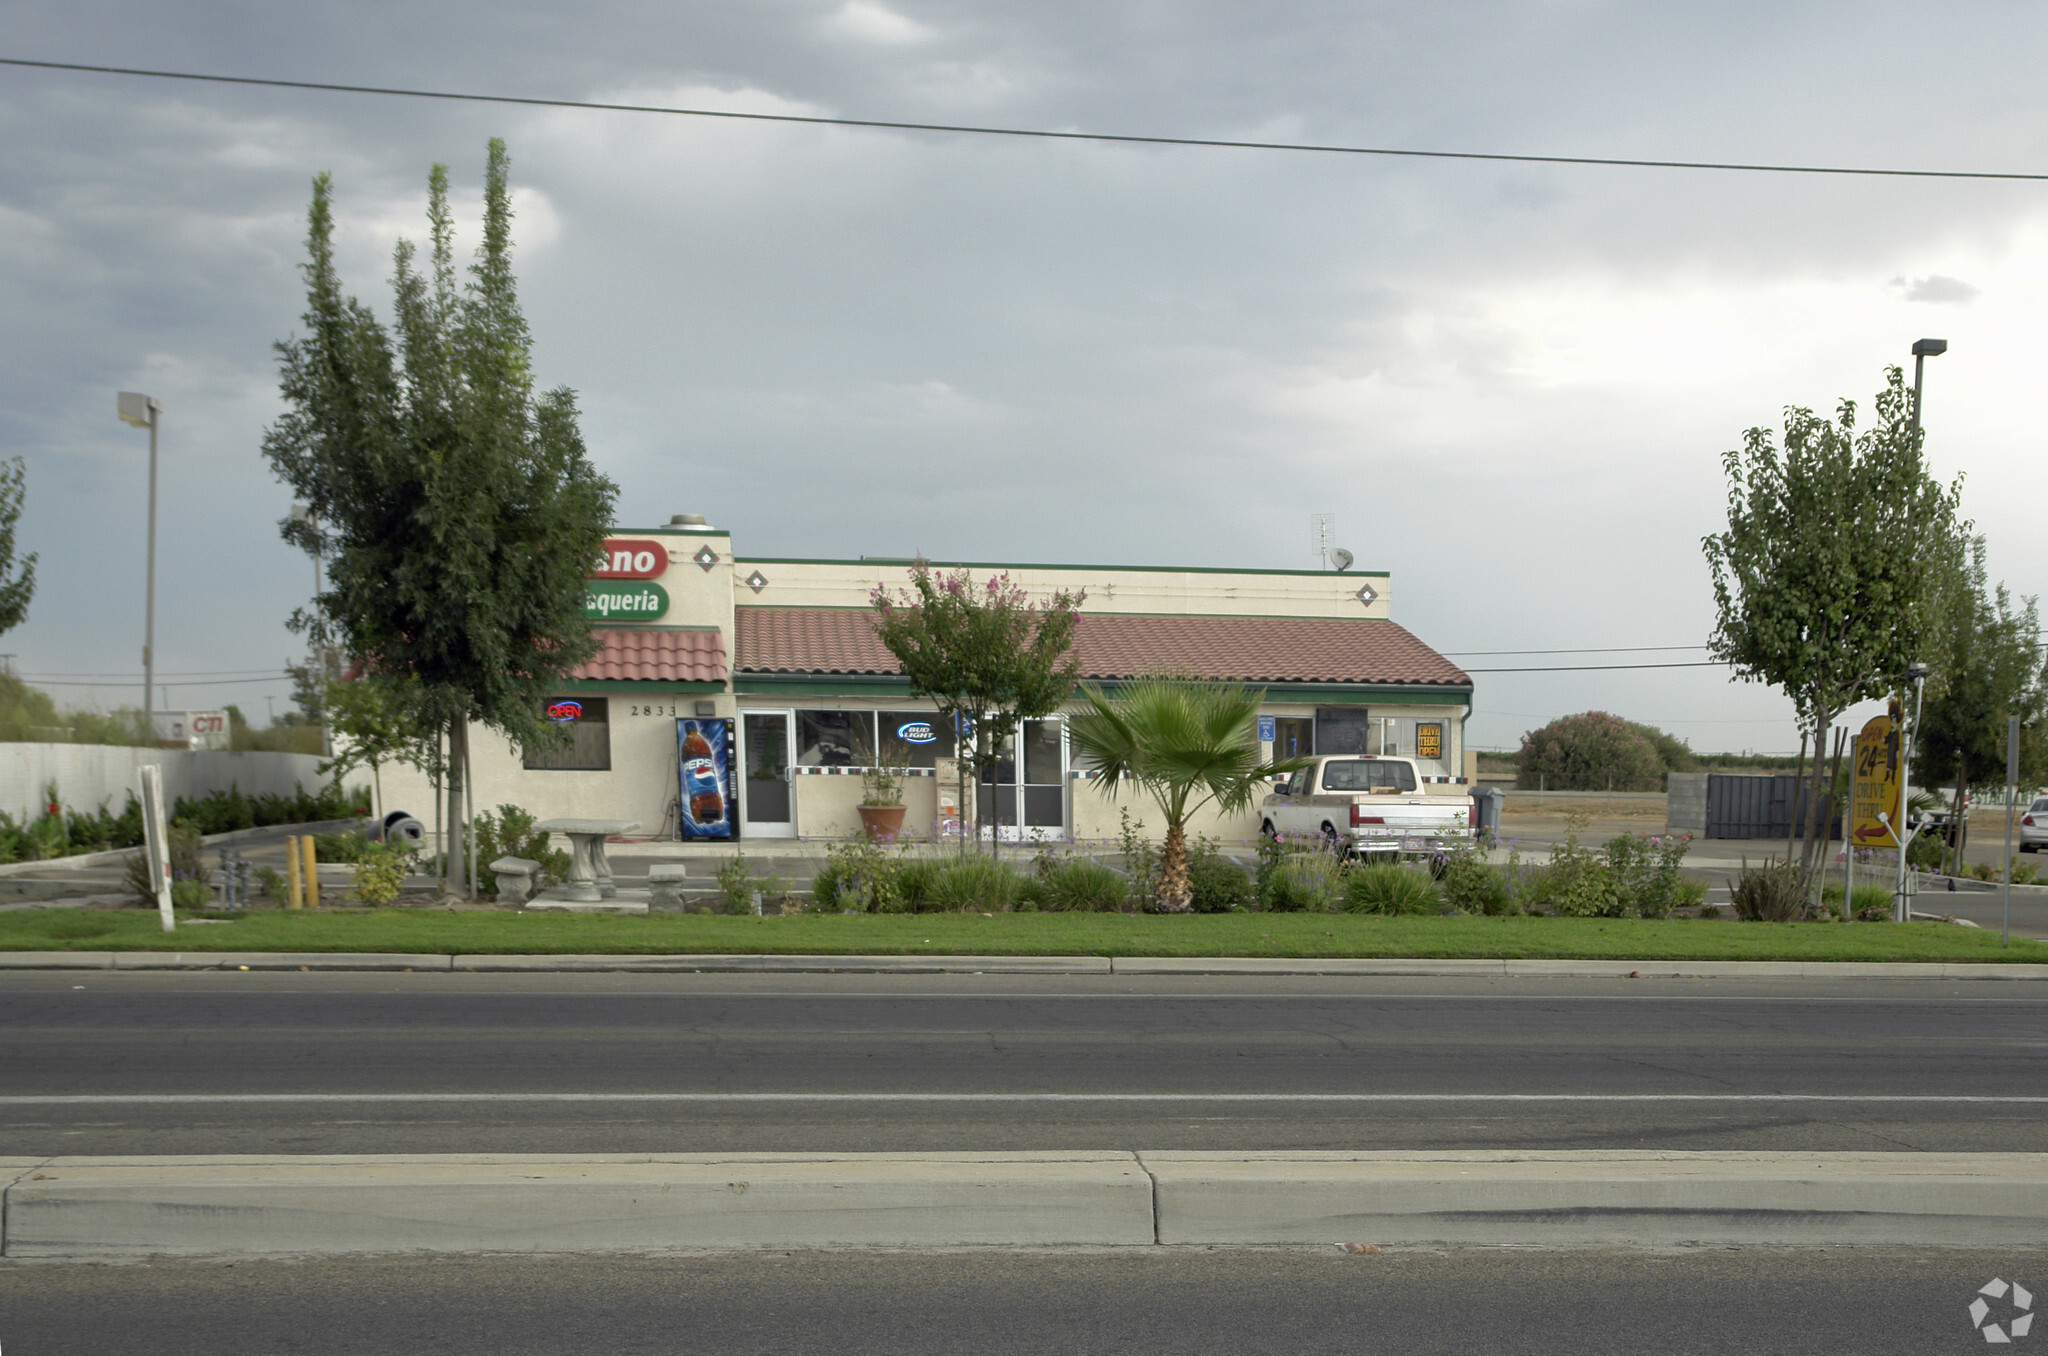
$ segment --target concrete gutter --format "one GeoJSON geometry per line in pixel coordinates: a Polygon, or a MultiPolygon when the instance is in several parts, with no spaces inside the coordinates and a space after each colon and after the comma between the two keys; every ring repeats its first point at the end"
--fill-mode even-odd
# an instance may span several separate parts
{"type": "Polygon", "coordinates": [[[0,1252],[11,1258],[107,1259],[159,1255],[623,1251],[754,1248],[1336,1244],[1731,1245],[2039,1246],[2048,1242],[2048,1154],[1676,1153],[1635,1152],[1217,1153],[1100,1151],[993,1154],[511,1155],[0,1159],[5,1190],[0,1252]]]}
{"type": "Polygon", "coordinates": [[[419,953],[100,951],[0,951],[0,970],[192,970],[508,972],[1022,974],[1157,976],[1228,975],[1614,978],[2048,980],[2048,964],[1955,962],[1930,963],[1729,961],[1215,957],[1199,958],[1052,956],[679,954],[459,955],[419,953]]]}

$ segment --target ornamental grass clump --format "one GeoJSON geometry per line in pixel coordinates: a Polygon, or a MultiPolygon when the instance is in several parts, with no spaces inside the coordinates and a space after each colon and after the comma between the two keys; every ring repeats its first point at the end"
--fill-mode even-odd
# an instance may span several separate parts
{"type": "Polygon", "coordinates": [[[1730,882],[1731,903],[1738,918],[1745,921],[1784,922],[1802,919],[1808,915],[1806,880],[1797,862],[1790,859],[1768,859],[1752,868],[1745,857],[1738,877],[1730,882]]]}
{"type": "Polygon", "coordinates": [[[1085,857],[1067,857],[1040,873],[1035,894],[1039,909],[1051,912],[1115,912],[1124,908],[1130,892],[1129,883],[1121,873],[1085,857]]]}
{"type": "Polygon", "coordinates": [[[1271,912],[1330,912],[1335,909],[1340,893],[1344,869],[1341,861],[1332,854],[1321,851],[1286,855],[1265,875],[1265,906],[1271,912]]]}
{"type": "Polygon", "coordinates": [[[933,879],[928,889],[925,911],[968,911],[1001,912],[1013,909],[1023,893],[1024,880],[1006,865],[988,858],[975,857],[948,862],[933,879]]]}
{"type": "Polygon", "coordinates": [[[1392,862],[1354,868],[1348,872],[1343,882],[1343,908],[1352,914],[1409,915],[1433,914],[1441,911],[1443,899],[1437,884],[1425,873],[1392,862]]]}

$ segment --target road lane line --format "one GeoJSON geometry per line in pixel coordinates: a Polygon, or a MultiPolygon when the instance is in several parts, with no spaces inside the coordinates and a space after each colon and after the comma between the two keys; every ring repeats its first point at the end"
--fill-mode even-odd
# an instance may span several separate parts
{"type": "Polygon", "coordinates": [[[796,1103],[1322,1103],[1345,1104],[1407,1103],[1783,1103],[1959,1105],[2044,1105],[2048,1096],[2010,1095],[1727,1093],[1703,1094],[1669,1093],[1607,1094],[1531,1093],[1028,1093],[1006,1092],[562,1092],[502,1093],[421,1092],[417,1093],[95,1094],[0,1095],[0,1107],[87,1105],[223,1105],[393,1103],[796,1103]]]}

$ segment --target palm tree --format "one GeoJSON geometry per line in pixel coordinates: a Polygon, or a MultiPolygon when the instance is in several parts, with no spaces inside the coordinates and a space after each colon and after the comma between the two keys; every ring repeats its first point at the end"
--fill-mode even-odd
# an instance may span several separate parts
{"type": "Polygon", "coordinates": [[[1098,685],[1084,682],[1080,693],[1088,708],[1070,719],[1071,742],[1096,764],[1098,790],[1115,799],[1127,778],[1141,786],[1158,803],[1166,822],[1156,900],[1158,912],[1183,913],[1190,910],[1191,890],[1187,867],[1185,825],[1192,814],[1210,803],[1225,814],[1249,809],[1266,780],[1308,764],[1303,757],[1261,764],[1255,722],[1264,691],[1164,674],[1139,677],[1111,696],[1098,685]]]}

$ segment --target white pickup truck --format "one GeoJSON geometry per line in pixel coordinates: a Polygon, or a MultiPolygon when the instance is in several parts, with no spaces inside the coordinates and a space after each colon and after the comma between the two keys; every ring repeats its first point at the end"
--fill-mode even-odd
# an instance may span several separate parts
{"type": "Polygon", "coordinates": [[[1261,832],[1268,836],[1320,837],[1354,854],[1395,855],[1403,851],[1431,851],[1472,840],[1470,797],[1462,795],[1431,796],[1425,792],[1413,762],[1405,758],[1372,756],[1328,756],[1274,783],[1274,792],[1263,799],[1261,832]]]}

